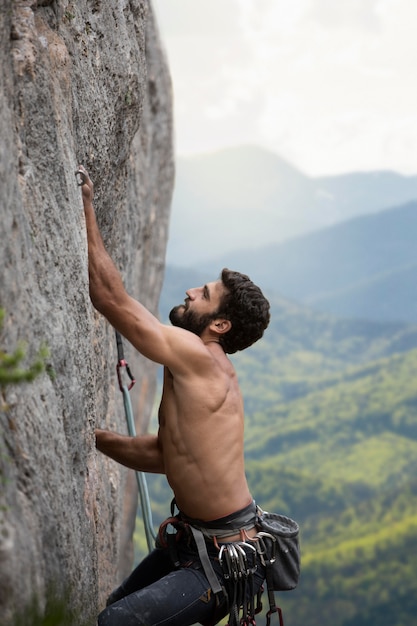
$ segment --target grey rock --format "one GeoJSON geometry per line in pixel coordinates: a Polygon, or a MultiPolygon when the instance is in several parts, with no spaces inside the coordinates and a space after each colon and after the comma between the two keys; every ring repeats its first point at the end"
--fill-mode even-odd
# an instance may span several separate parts
{"type": "MultiPolygon", "coordinates": [[[[95,451],[94,427],[107,427],[126,433],[122,397],[115,381],[117,356],[113,329],[93,310],[88,296],[87,251],[81,196],[74,173],[79,162],[85,164],[95,184],[95,207],[105,243],[122,274],[128,291],[156,313],[163,276],[173,177],[171,84],[151,7],[146,0],[105,0],[66,2],[62,0],[3,0],[0,16],[0,306],[7,312],[0,338],[0,349],[11,353],[21,340],[26,342],[27,364],[32,361],[43,342],[49,348],[48,370],[33,382],[2,388],[0,396],[0,609],[2,624],[12,624],[15,611],[28,606],[35,596],[42,607],[50,591],[67,595],[69,606],[79,614],[78,623],[93,623],[109,592],[131,565],[131,531],[136,508],[136,488],[126,489],[129,472],[95,451]]],[[[125,344],[126,357],[138,381],[131,394],[139,432],[147,429],[156,383],[156,368],[125,344]]]]}

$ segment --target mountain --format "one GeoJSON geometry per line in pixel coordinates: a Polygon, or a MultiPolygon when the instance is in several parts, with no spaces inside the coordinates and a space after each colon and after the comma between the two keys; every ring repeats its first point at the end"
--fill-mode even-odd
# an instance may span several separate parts
{"type": "Polygon", "coordinates": [[[360,173],[329,177],[310,178],[273,153],[255,146],[241,146],[203,155],[178,159],[167,258],[169,264],[186,266],[221,255],[226,251],[258,247],[283,241],[359,215],[402,204],[417,197],[417,176],[408,177],[387,171],[360,173]]]}
{"type": "Polygon", "coordinates": [[[362,317],[377,320],[398,320],[417,322],[417,300],[415,296],[415,286],[417,271],[417,247],[414,242],[417,231],[417,202],[411,202],[402,206],[355,218],[279,244],[274,244],[257,249],[231,252],[203,265],[214,267],[228,266],[249,274],[253,280],[261,285],[307,305],[341,316],[362,317]]]}

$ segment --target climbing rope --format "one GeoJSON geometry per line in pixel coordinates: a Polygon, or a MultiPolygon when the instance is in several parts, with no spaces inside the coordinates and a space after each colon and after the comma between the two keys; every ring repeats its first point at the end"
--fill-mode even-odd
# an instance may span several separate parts
{"type": "MultiPolygon", "coordinates": [[[[136,431],[131,402],[129,392],[136,382],[124,357],[124,353],[122,339],[120,333],[116,330],[117,354],[118,352],[117,373],[118,381],[120,390],[123,394],[124,408],[129,436],[136,437],[136,431]],[[130,381],[128,385],[123,382],[122,370],[125,370],[130,381]]],[[[144,472],[136,471],[136,476],[144,526],[148,550],[151,551],[154,545],[156,536],[153,528],[152,515],[146,478],[144,472]]]]}

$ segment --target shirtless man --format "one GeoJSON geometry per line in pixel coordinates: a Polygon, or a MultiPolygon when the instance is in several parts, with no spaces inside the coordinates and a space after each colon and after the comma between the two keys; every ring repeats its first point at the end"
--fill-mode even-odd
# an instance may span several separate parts
{"type": "MultiPolygon", "coordinates": [[[[220,279],[187,291],[184,303],[171,310],[170,317],[172,326],[164,325],[137,301],[127,294],[118,271],[105,249],[97,224],[93,204],[93,185],[86,171],[80,166],[83,176],[82,195],[87,227],[90,295],[94,307],[144,356],[164,366],[164,382],[159,414],[159,430],[157,435],[141,435],[134,438],[103,430],[96,430],[97,449],[118,462],[134,470],[166,474],[185,525],[176,546],[175,564],[172,560],[172,551],[159,545],[109,597],[107,608],[99,615],[98,626],[150,626],[160,624],[167,626],[184,626],[198,622],[214,624],[228,612],[226,585],[219,563],[219,544],[251,539],[256,533],[256,509],[246,481],[243,449],[244,415],[243,402],[234,368],[226,354],[244,349],[260,338],[269,322],[269,304],[258,287],[244,275],[224,269],[220,279]],[[192,534],[183,530],[192,526],[203,532],[206,549],[222,591],[211,585],[192,534]]],[[[254,578],[254,592],[263,584],[264,572],[254,549],[243,544],[257,568],[254,578]]]]}

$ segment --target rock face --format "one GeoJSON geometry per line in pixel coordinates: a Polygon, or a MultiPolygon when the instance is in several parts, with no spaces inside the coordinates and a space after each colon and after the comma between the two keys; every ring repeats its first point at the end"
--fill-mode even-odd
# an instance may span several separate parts
{"type": "MultiPolygon", "coordinates": [[[[136,496],[125,496],[126,471],[95,451],[94,427],[107,427],[126,433],[122,397],[115,381],[116,349],[113,329],[93,310],[88,297],[87,250],[81,196],[74,173],[79,162],[85,164],[95,184],[95,207],[106,246],[121,271],[128,291],[156,313],[163,274],[173,176],[171,94],[169,76],[150,5],[144,0],[3,0],[0,12],[0,192],[0,306],[7,312],[0,338],[0,349],[10,353],[24,339],[29,363],[43,343],[48,346],[47,371],[32,383],[2,388],[0,398],[0,612],[2,624],[11,624],[16,607],[23,611],[35,596],[42,606],[49,592],[67,596],[69,605],[79,615],[77,624],[93,623],[107,595],[125,569],[136,496]]],[[[155,368],[125,345],[126,357],[138,381],[131,394],[139,430],[147,428],[155,385],[155,368]]]]}

